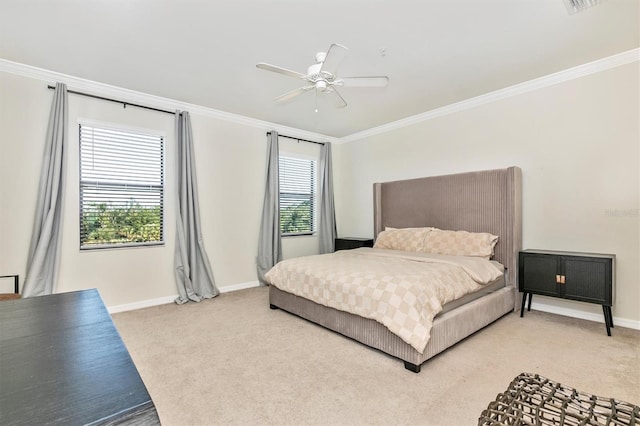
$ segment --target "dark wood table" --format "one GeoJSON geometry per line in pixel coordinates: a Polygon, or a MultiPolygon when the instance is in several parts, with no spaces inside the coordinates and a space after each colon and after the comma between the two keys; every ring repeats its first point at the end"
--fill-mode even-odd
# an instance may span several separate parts
{"type": "Polygon", "coordinates": [[[62,424],[67,425],[160,424],[156,409],[138,372],[96,289],[0,302],[0,425],[62,424]]]}

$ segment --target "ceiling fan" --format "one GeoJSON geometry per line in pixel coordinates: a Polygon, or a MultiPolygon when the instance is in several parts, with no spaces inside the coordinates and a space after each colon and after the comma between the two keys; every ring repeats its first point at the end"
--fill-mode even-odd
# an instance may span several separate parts
{"type": "Polygon", "coordinates": [[[318,96],[327,96],[339,108],[346,107],[347,103],[337,91],[336,87],[356,87],[360,88],[371,87],[386,87],[390,78],[386,76],[351,77],[338,77],[337,70],[347,53],[348,48],[339,44],[332,44],[326,52],[318,52],[315,57],[316,63],[308,67],[306,74],[301,73],[265,63],[257,63],[257,68],[297,78],[304,81],[305,85],[285,93],[275,98],[278,103],[288,101],[302,94],[315,89],[316,97],[316,113],[318,96]]]}

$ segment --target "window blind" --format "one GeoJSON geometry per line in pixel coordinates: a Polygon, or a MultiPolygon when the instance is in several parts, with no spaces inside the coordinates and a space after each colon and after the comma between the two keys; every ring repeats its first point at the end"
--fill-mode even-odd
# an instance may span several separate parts
{"type": "Polygon", "coordinates": [[[283,236],[312,234],[315,229],[316,166],[316,160],[282,156],[279,159],[279,176],[280,192],[279,196],[280,206],[280,222],[281,232],[283,236]]]}
{"type": "Polygon", "coordinates": [[[119,129],[92,126],[80,124],[80,245],[81,249],[160,244],[164,242],[163,227],[164,205],[164,136],[119,129]]]}

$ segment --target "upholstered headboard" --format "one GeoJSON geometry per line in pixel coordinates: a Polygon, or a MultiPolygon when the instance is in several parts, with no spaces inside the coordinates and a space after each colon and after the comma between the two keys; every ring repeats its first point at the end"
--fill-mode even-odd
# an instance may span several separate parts
{"type": "Polygon", "coordinates": [[[517,274],[518,252],[522,246],[522,222],[521,171],[517,166],[509,168],[430,177],[374,184],[374,237],[388,226],[396,228],[430,226],[448,230],[464,230],[472,232],[488,232],[499,236],[499,240],[495,247],[494,259],[506,266],[509,285],[515,286],[517,274]]]}

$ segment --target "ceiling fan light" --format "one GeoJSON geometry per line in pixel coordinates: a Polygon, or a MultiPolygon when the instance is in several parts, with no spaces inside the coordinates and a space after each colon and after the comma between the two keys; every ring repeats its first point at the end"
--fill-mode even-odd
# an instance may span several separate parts
{"type": "Polygon", "coordinates": [[[319,80],[315,83],[316,89],[317,89],[323,92],[327,89],[327,82],[323,80],[319,80]]]}

